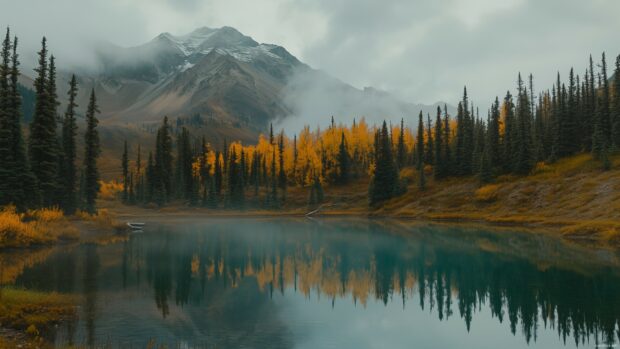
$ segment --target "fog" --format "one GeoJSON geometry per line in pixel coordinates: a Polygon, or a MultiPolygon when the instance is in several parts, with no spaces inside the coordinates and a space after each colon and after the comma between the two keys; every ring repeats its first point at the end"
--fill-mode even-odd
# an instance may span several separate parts
{"type": "MultiPolygon", "coordinates": [[[[504,95],[507,89],[514,89],[518,72],[535,75],[535,88],[547,88],[552,84],[558,69],[565,77],[571,66],[583,74],[590,52],[598,60],[602,51],[606,51],[610,59],[620,53],[617,36],[620,31],[620,0],[505,0],[457,0],[435,1],[411,0],[312,0],[206,0],[110,0],[106,1],[78,0],[20,0],[3,2],[0,13],[0,26],[9,26],[20,39],[24,73],[31,75],[41,37],[47,35],[51,52],[57,56],[59,67],[67,69],[94,61],[93,44],[103,40],[122,46],[134,46],[147,42],[163,31],[181,35],[201,26],[218,27],[226,25],[234,27],[258,41],[281,45],[302,61],[360,89],[371,86],[391,93],[403,101],[430,104],[440,101],[456,104],[464,85],[468,86],[473,101],[482,107],[488,106],[496,95],[504,95]]],[[[315,103],[321,92],[318,88],[296,107],[301,115],[311,105],[326,113],[331,102],[315,103]]]]}
{"type": "MultiPolygon", "coordinates": [[[[333,115],[335,123],[352,124],[353,120],[363,118],[371,125],[381,123],[385,120],[394,124],[399,124],[402,117],[408,126],[417,126],[418,112],[422,111],[426,121],[427,113],[431,114],[434,121],[436,115],[437,105],[441,106],[443,112],[444,104],[425,105],[403,102],[389,93],[371,88],[357,89],[321,72],[304,70],[303,69],[293,75],[283,92],[283,102],[292,113],[276,124],[277,129],[283,128],[287,133],[298,132],[303,126],[322,127],[328,126],[333,115]]],[[[454,109],[451,105],[447,107],[449,113],[453,113],[454,109]]]]}

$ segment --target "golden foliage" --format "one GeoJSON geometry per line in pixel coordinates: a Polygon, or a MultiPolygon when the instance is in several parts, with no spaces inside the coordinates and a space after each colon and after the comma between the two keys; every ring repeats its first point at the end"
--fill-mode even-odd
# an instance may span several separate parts
{"type": "Polygon", "coordinates": [[[20,214],[16,212],[15,207],[11,206],[6,206],[0,212],[0,248],[19,247],[26,247],[34,245],[47,244],[60,239],[78,239],[79,233],[75,227],[70,225],[59,209],[55,208],[30,211],[25,214],[20,214]]]}
{"type": "Polygon", "coordinates": [[[110,201],[118,199],[119,194],[123,191],[123,184],[115,181],[106,182],[104,181],[100,181],[99,184],[100,185],[99,189],[99,193],[98,197],[101,199],[110,201]]]}
{"type": "Polygon", "coordinates": [[[476,190],[474,194],[474,199],[479,202],[491,202],[497,200],[498,196],[498,191],[501,185],[495,184],[490,184],[482,187],[476,190]]]}

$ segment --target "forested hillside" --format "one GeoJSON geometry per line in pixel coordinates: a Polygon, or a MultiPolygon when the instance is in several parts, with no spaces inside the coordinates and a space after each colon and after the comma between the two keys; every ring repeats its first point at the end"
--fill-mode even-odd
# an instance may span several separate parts
{"type": "MultiPolygon", "coordinates": [[[[125,197],[128,202],[155,202],[162,205],[174,199],[182,199],[193,205],[236,208],[249,207],[281,207],[286,200],[288,186],[308,187],[311,204],[320,203],[324,186],[336,187],[346,185],[357,179],[369,178],[368,201],[375,208],[384,201],[403,194],[407,189],[407,182],[399,175],[409,168],[417,172],[416,179],[419,190],[425,190],[428,175],[435,179],[475,177],[480,185],[491,183],[499,176],[511,175],[520,176],[531,174],[533,169],[579,153],[590,153],[604,171],[612,167],[610,157],[620,146],[620,93],[620,80],[616,77],[609,84],[606,59],[603,53],[599,70],[595,70],[592,58],[583,79],[571,69],[565,82],[558,73],[557,81],[550,89],[534,93],[532,75],[527,83],[518,74],[516,91],[494,100],[485,117],[480,115],[480,108],[470,103],[466,87],[455,116],[438,107],[435,116],[419,113],[416,131],[405,126],[404,120],[398,125],[368,125],[363,118],[349,126],[333,121],[328,128],[311,130],[308,126],[292,137],[280,132],[260,136],[256,145],[246,145],[236,142],[211,145],[204,139],[193,138],[185,127],[178,127],[175,138],[167,118],[158,130],[155,152],[123,154],[125,197]]],[[[620,72],[620,56],[615,61],[615,70],[620,72]]]]}

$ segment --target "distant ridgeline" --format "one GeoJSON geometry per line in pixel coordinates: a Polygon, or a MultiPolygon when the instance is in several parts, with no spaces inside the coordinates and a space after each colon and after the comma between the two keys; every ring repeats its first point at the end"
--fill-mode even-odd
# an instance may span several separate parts
{"type": "Polygon", "coordinates": [[[139,152],[130,156],[127,143],[123,157],[123,200],[128,203],[155,202],[161,206],[174,199],[182,199],[190,204],[237,209],[247,207],[280,208],[287,199],[287,187],[295,186],[308,188],[309,205],[317,205],[323,201],[323,185],[346,185],[359,178],[370,178],[368,197],[373,206],[405,192],[408,184],[399,177],[404,168],[416,173],[419,190],[425,190],[427,175],[436,178],[476,176],[482,184],[492,182],[496,176],[505,174],[528,175],[538,162],[550,162],[582,152],[590,152],[606,171],[612,166],[608,155],[620,149],[620,57],[616,58],[614,80],[608,80],[607,65],[603,53],[599,71],[595,71],[591,57],[583,79],[570,70],[568,82],[562,82],[559,75],[553,87],[535,94],[531,74],[527,86],[519,73],[516,94],[508,92],[503,99],[496,98],[485,117],[480,116],[479,109],[470,102],[465,88],[455,116],[449,115],[447,108],[438,108],[435,116],[419,114],[417,129],[406,127],[403,119],[399,125],[368,125],[363,118],[348,126],[332,122],[328,128],[312,130],[307,126],[292,138],[282,132],[274,135],[272,127],[268,136],[261,135],[256,145],[244,145],[239,142],[224,143],[213,148],[206,140],[193,138],[185,126],[201,123],[202,118],[178,119],[175,133],[166,117],[157,132],[155,151],[149,154],[146,167],[139,152]],[[130,166],[129,159],[135,157],[136,161],[130,166]]]}

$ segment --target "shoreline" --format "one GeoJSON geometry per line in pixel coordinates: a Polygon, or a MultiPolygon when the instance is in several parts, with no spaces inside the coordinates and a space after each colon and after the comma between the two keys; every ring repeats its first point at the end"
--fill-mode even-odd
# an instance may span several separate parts
{"type": "Polygon", "coordinates": [[[508,228],[537,233],[544,233],[579,245],[620,249],[620,239],[606,239],[598,234],[605,229],[615,228],[615,224],[611,222],[594,222],[587,220],[560,221],[538,217],[518,215],[512,216],[498,216],[485,218],[480,215],[463,213],[457,214],[451,212],[446,214],[419,214],[415,215],[397,214],[359,210],[348,211],[322,211],[310,216],[306,215],[307,210],[295,209],[277,211],[255,210],[216,210],[199,207],[171,206],[160,208],[148,208],[136,206],[131,206],[115,203],[114,207],[109,206],[105,208],[116,220],[125,222],[135,218],[153,222],[172,221],[187,219],[207,219],[211,218],[220,219],[228,218],[245,219],[272,219],[280,217],[284,218],[311,219],[335,219],[340,218],[392,220],[411,223],[412,225],[421,224],[446,224],[464,226],[476,226],[490,228],[508,228]],[[584,232],[584,228],[589,230],[584,232]]]}

